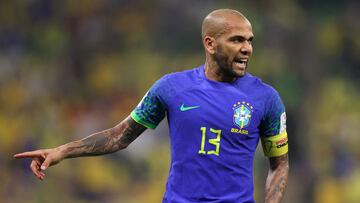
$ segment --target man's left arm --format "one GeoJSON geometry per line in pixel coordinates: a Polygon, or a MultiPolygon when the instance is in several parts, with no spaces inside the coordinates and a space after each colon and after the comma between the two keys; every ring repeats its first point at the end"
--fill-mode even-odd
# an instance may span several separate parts
{"type": "Polygon", "coordinates": [[[288,153],[285,154],[277,157],[269,157],[270,166],[268,174],[266,181],[265,190],[265,203],[279,203],[283,197],[287,186],[288,180],[289,168],[288,153]]]}

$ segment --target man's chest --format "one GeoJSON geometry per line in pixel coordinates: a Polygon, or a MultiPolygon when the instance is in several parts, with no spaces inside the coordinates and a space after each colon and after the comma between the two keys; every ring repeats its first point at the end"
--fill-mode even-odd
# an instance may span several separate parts
{"type": "Polygon", "coordinates": [[[218,129],[227,134],[234,134],[243,135],[258,134],[260,124],[264,113],[264,101],[258,95],[250,94],[240,90],[226,91],[203,89],[191,89],[177,94],[176,94],[169,103],[168,113],[170,125],[176,125],[172,127],[189,129],[206,127],[209,128],[218,129]]]}

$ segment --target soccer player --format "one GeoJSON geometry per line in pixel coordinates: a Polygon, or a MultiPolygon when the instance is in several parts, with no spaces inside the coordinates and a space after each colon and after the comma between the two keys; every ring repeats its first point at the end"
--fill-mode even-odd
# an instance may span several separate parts
{"type": "Polygon", "coordinates": [[[261,141],[265,155],[269,158],[270,165],[265,188],[265,202],[280,202],[284,194],[288,179],[288,151],[285,108],[276,90],[247,72],[247,65],[253,50],[252,46],[253,34],[251,25],[244,15],[237,11],[229,9],[221,9],[211,12],[204,20],[202,26],[202,40],[206,55],[205,64],[193,69],[166,75],[160,79],[152,86],[143,99],[127,118],[114,127],[91,135],[83,139],[65,144],[56,148],[44,149],[16,154],[16,158],[32,158],[31,168],[36,177],[42,180],[45,176],[44,171],[50,166],[54,165],[67,158],[108,154],[125,148],[143,132],[148,128],[155,128],[166,115],[170,130],[171,164],[166,189],[163,199],[163,203],[193,203],[197,202],[220,203],[249,203],[254,202],[253,169],[254,154],[259,141],[261,141]]]}

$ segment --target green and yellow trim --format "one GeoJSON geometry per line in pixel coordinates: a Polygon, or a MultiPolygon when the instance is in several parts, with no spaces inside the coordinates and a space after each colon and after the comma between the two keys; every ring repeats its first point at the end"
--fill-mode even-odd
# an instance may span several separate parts
{"type": "Polygon", "coordinates": [[[134,120],[138,123],[146,127],[146,128],[155,129],[156,127],[156,125],[149,123],[143,120],[133,111],[132,111],[130,115],[133,119],[134,120]]]}

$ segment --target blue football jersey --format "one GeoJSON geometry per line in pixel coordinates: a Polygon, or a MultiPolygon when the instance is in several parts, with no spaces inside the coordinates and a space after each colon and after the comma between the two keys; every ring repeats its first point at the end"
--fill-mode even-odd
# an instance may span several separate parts
{"type": "Polygon", "coordinates": [[[167,116],[170,131],[171,163],[163,203],[193,203],[197,202],[226,203],[254,202],[253,195],[254,190],[253,181],[253,164],[254,154],[260,138],[261,139],[265,155],[270,157],[284,155],[287,151],[286,119],[284,106],[278,94],[274,89],[257,78],[248,73],[231,83],[218,82],[207,79],[204,72],[204,65],[197,68],[166,75],[157,81],[150,89],[139,104],[131,113],[132,118],[139,123],[149,128],[155,128],[163,118],[167,116]]]}

